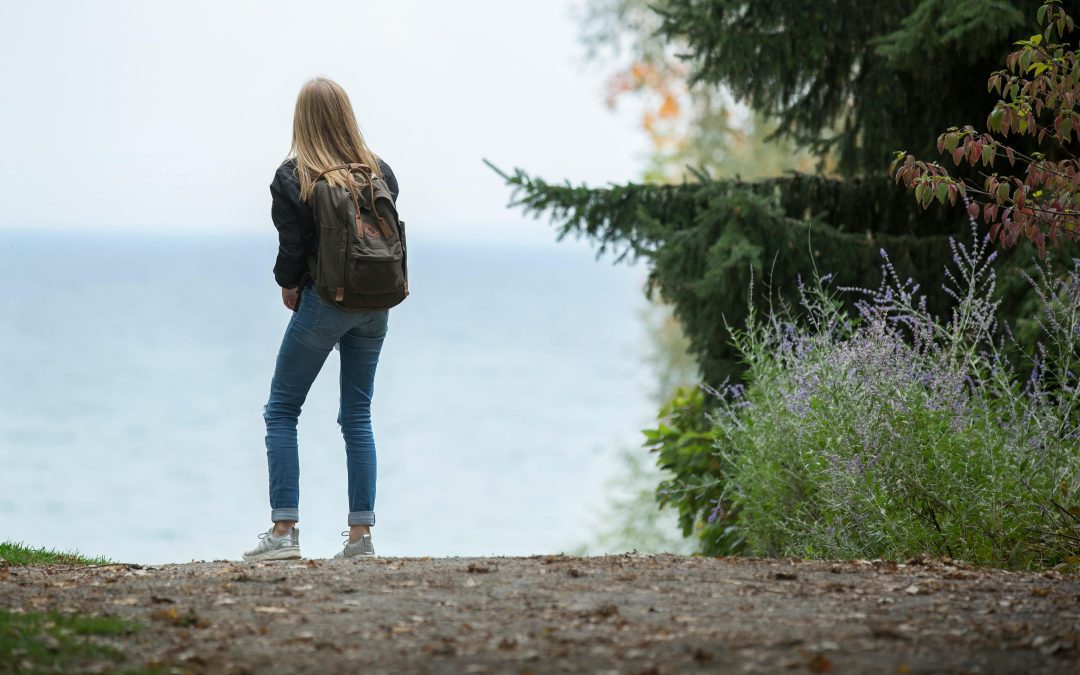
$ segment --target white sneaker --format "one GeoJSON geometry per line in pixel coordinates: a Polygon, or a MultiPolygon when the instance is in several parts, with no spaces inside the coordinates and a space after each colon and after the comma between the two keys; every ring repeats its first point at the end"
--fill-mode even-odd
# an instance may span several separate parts
{"type": "Polygon", "coordinates": [[[273,535],[273,525],[268,531],[259,535],[260,541],[256,548],[243,554],[244,561],[250,562],[274,560],[296,559],[301,558],[298,527],[293,526],[289,534],[280,538],[273,535]]]}
{"type": "Polygon", "coordinates": [[[349,531],[345,531],[341,533],[346,539],[342,550],[335,554],[334,559],[342,559],[360,556],[374,556],[375,552],[370,534],[364,534],[355,543],[348,540],[349,531]]]}

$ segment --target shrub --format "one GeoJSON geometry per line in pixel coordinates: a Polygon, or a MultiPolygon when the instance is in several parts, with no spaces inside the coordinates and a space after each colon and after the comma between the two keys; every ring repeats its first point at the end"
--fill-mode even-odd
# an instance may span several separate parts
{"type": "Polygon", "coordinates": [[[947,322],[931,316],[915,282],[899,279],[883,250],[884,283],[876,290],[829,289],[827,278],[801,288],[800,319],[783,307],[761,317],[752,312],[744,329],[731,331],[747,367],[746,388],[727,389],[711,417],[716,450],[708,454],[671,448],[661,452],[661,462],[676,471],[676,479],[660,488],[679,506],[685,532],[721,513],[723,525],[702,548],[711,553],[723,542],[738,542],[746,553],[773,556],[902,558],[923,553],[949,556],[980,564],[1025,567],[1053,564],[1076,557],[1080,540],[1080,385],[1080,259],[1065,273],[1054,276],[1048,261],[1032,281],[1043,304],[1039,324],[1045,333],[1029,376],[1021,376],[1008,357],[1015,344],[996,320],[994,256],[987,237],[966,246],[952,242],[954,262],[947,291],[957,302],[947,322]],[[843,309],[839,294],[859,293],[856,316],[843,309]]]}
{"type": "Polygon", "coordinates": [[[714,450],[720,432],[709,420],[709,403],[702,389],[682,386],[660,410],[660,421],[657,428],[644,430],[646,448],[657,454],[657,467],[674,476],[661,482],[656,491],[656,499],[660,507],[673,506],[678,510],[678,521],[684,537],[696,536],[703,554],[708,555],[729,555],[740,551],[742,543],[735,525],[735,514],[730,501],[724,499],[722,485],[714,477],[725,473],[721,458],[714,450]]]}

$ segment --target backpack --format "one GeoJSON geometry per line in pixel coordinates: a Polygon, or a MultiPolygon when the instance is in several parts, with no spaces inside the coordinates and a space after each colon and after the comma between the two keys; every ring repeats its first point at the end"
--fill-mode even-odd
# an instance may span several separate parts
{"type": "Polygon", "coordinates": [[[401,303],[408,294],[407,257],[404,223],[398,217],[392,194],[383,178],[376,176],[366,164],[352,163],[334,166],[321,173],[316,179],[311,203],[319,240],[317,254],[309,258],[309,269],[315,281],[315,289],[323,299],[345,311],[365,311],[387,309],[401,303]],[[323,177],[326,172],[346,169],[352,179],[352,190],[330,185],[323,177]]]}

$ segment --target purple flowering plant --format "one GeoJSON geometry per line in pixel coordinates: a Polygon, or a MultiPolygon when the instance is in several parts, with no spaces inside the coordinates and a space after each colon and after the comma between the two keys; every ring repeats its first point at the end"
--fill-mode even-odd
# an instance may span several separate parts
{"type": "Polygon", "coordinates": [[[693,497],[700,529],[723,517],[724,531],[745,552],[753,555],[900,559],[925,552],[995,566],[1032,567],[1080,561],[1080,334],[1080,259],[1063,273],[1055,273],[1051,261],[1040,262],[1038,278],[1030,279],[1043,304],[1038,319],[1043,335],[1031,373],[1020,373],[1009,329],[996,321],[994,251],[973,223],[970,243],[951,242],[954,255],[946,289],[956,304],[947,319],[931,316],[914,280],[900,278],[882,250],[883,283],[876,289],[831,288],[826,277],[800,287],[801,308],[775,308],[765,316],[751,314],[744,328],[730,330],[747,367],[746,387],[720,393],[718,408],[710,417],[715,441],[710,474],[690,483],[666,482],[668,501],[693,497]],[[846,312],[840,298],[856,293],[856,312],[846,312]]]}

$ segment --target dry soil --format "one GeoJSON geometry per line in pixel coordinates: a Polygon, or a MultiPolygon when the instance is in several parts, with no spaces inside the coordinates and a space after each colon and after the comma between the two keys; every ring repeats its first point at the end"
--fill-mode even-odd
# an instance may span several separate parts
{"type": "MultiPolygon", "coordinates": [[[[1052,572],[1024,573],[975,569],[958,562],[916,560],[901,564],[880,561],[830,562],[701,558],[631,554],[596,557],[538,556],[527,558],[380,558],[342,561],[312,560],[251,564],[224,561],[157,566],[0,567],[0,609],[120,616],[146,626],[121,637],[97,638],[127,655],[123,661],[80,664],[89,671],[150,667],[194,673],[331,673],[335,672],[498,673],[606,672],[611,673],[757,672],[916,673],[1080,673],[1080,578],[1052,572]]],[[[0,664],[0,670],[19,668],[17,664],[0,664]]]]}

